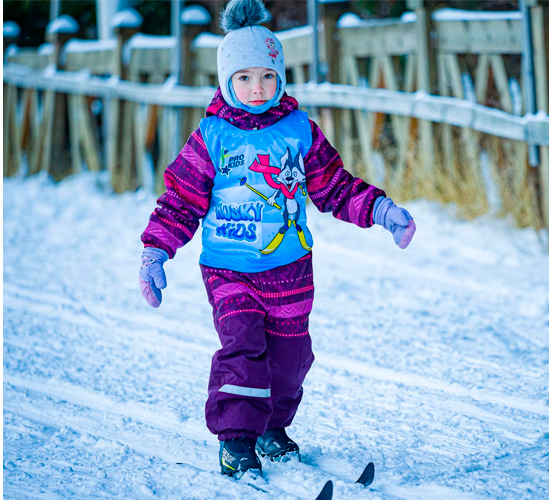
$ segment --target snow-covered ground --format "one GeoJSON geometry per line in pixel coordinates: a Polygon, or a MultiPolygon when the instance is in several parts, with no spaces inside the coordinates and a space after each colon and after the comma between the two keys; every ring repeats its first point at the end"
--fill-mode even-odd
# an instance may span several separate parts
{"type": "Polygon", "coordinates": [[[549,499],[549,261],[532,230],[514,230],[504,221],[484,220],[468,223],[457,221],[433,202],[406,203],[418,225],[417,237],[405,252],[395,247],[390,234],[377,227],[364,231],[309,208],[309,220],[315,239],[316,297],[310,327],[317,359],[306,381],[304,400],[289,433],[301,446],[305,463],[264,464],[264,471],[271,496],[218,474],[218,443],[205,426],[203,414],[211,355],[219,347],[197,262],[201,244],[198,237],[165,266],[169,283],[159,310],[148,307],[139,293],[140,236],[155,205],[153,196],[144,193],[112,195],[101,178],[82,173],[56,185],[44,176],[4,180],[4,496],[11,499],[116,499],[313,498],[327,479],[334,479],[335,499],[549,499]],[[376,462],[377,478],[369,491],[351,484],[368,460],[376,462]]]}

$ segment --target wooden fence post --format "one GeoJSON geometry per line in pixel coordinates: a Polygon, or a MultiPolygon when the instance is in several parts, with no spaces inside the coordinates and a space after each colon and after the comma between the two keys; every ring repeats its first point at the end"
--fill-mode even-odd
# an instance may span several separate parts
{"type": "MultiPolygon", "coordinates": [[[[110,122],[110,130],[109,159],[108,163],[113,187],[116,192],[123,192],[137,188],[137,172],[141,165],[142,158],[137,158],[136,149],[136,127],[142,124],[136,124],[138,104],[114,99],[111,105],[110,122]]],[[[130,38],[137,33],[142,23],[142,16],[133,9],[127,9],[116,14],[112,20],[112,24],[117,41],[116,57],[117,55],[116,71],[122,80],[132,80],[128,67],[130,61],[125,59],[125,47],[130,38]]]]}
{"type": "MultiPolygon", "coordinates": [[[[418,90],[422,90],[430,94],[431,92],[431,76],[430,32],[431,20],[430,9],[427,9],[424,0],[407,0],[407,6],[416,12],[417,18],[416,22],[418,46],[418,90]]],[[[432,123],[424,120],[419,120],[419,127],[420,133],[419,142],[421,159],[425,173],[434,181],[434,160],[433,137],[433,128],[432,123]]]]}
{"type": "MultiPolygon", "coordinates": [[[[533,56],[535,77],[537,110],[549,113],[549,1],[545,0],[538,0],[539,5],[530,8],[531,16],[533,56]]],[[[540,149],[539,182],[541,213],[546,228],[549,228],[549,147],[543,145],[540,149]]]]}
{"type": "MultiPolygon", "coordinates": [[[[57,180],[63,178],[71,169],[70,151],[67,146],[69,133],[67,98],[65,94],[48,91],[44,93],[44,116],[42,126],[42,153],[39,157],[40,163],[36,167],[46,170],[57,180]]],[[[70,16],[64,15],[50,22],[47,28],[47,39],[53,46],[54,53],[53,60],[57,70],[64,70],[65,62],[65,56],[62,49],[66,44],[79,30],[79,24],[70,16]]],[[[74,129],[71,133],[77,133],[74,129]]]]}
{"type": "MultiPolygon", "coordinates": [[[[198,70],[196,52],[193,43],[197,36],[210,26],[211,22],[211,16],[206,8],[198,5],[194,5],[183,9],[181,16],[181,33],[183,38],[181,45],[181,61],[180,65],[181,73],[181,85],[194,86],[198,84],[196,75],[198,70]]],[[[188,139],[193,131],[197,128],[199,120],[204,114],[202,108],[185,108],[183,114],[182,130],[181,145],[188,139]]]]}
{"type": "MultiPolygon", "coordinates": [[[[337,27],[337,21],[344,13],[350,11],[350,0],[318,0],[319,8],[320,39],[325,51],[320,50],[320,54],[325,53],[325,60],[320,62],[325,64],[327,70],[324,75],[327,81],[337,84],[342,82],[341,74],[345,71],[341,51],[341,36],[337,27]]],[[[352,113],[348,110],[322,108],[320,112],[328,140],[333,143],[336,148],[341,151],[345,161],[350,165],[352,161],[352,146],[350,134],[352,130],[352,113]]]]}
{"type": "MultiPolygon", "coordinates": [[[[20,166],[21,160],[18,153],[20,150],[20,139],[15,121],[17,101],[17,89],[9,85],[3,85],[3,172],[4,176],[10,176],[15,174],[20,166]]],[[[6,59],[6,51],[9,45],[16,43],[20,33],[20,29],[16,22],[10,21],[3,22],[3,58],[6,59]]]]}

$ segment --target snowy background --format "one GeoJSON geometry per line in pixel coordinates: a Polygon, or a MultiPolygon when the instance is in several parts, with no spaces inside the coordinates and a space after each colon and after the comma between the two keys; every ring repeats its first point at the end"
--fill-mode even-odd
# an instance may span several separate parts
{"type": "Polygon", "coordinates": [[[485,219],[467,223],[455,220],[450,209],[422,201],[406,204],[419,228],[408,250],[397,249],[390,234],[377,227],[365,231],[309,209],[310,227],[314,236],[316,300],[310,322],[316,361],[306,381],[304,400],[289,433],[302,447],[304,462],[263,465],[270,496],[218,474],[217,439],[206,430],[203,414],[211,356],[219,346],[198,267],[200,239],[196,238],[165,266],[169,283],[159,310],[148,307],[139,293],[140,237],[156,199],[145,192],[113,196],[105,178],[82,173],[55,184],[44,175],[4,181],[4,496],[11,499],[103,498],[108,499],[256,499],[313,499],[327,479],[334,479],[335,499],[549,499],[549,260],[532,230],[514,230],[506,221],[485,219]],[[376,463],[377,479],[368,491],[353,483],[369,459],[376,463]]]}

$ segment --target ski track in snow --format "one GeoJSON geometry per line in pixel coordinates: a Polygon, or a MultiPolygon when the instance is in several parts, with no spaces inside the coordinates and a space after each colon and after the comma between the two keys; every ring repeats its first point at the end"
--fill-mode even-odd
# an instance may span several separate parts
{"type": "Polygon", "coordinates": [[[215,499],[313,499],[327,479],[334,479],[334,499],[549,499],[549,262],[532,231],[512,229],[506,221],[485,219],[467,223],[458,221],[433,202],[406,203],[419,226],[414,241],[405,252],[395,246],[389,233],[376,227],[365,231],[322,214],[309,205],[309,224],[315,240],[314,250],[316,295],[310,326],[316,359],[304,386],[305,397],[289,433],[301,446],[305,463],[263,464],[270,496],[218,474],[218,440],[207,431],[203,415],[211,356],[219,346],[197,263],[200,250],[199,235],[165,266],[169,283],[159,310],[148,307],[140,295],[137,277],[141,250],[140,236],[155,205],[153,196],[143,193],[112,195],[105,177],[82,173],[55,184],[44,175],[4,181],[4,497],[12,499],[215,499]],[[368,491],[353,483],[369,459],[376,463],[377,479],[368,491]]]}

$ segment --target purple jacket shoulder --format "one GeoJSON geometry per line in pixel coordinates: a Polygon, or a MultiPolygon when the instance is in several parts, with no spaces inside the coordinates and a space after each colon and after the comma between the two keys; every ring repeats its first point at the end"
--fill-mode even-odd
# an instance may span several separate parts
{"type": "Polygon", "coordinates": [[[199,226],[200,219],[206,215],[208,209],[215,170],[199,128],[191,134],[189,139],[173,163],[168,166],[164,174],[164,179],[166,191],[157,201],[158,206],[151,215],[149,223],[142,235],[141,239],[145,246],[158,247],[168,252],[170,259],[174,257],[177,249],[188,243],[192,238],[199,226]]]}

